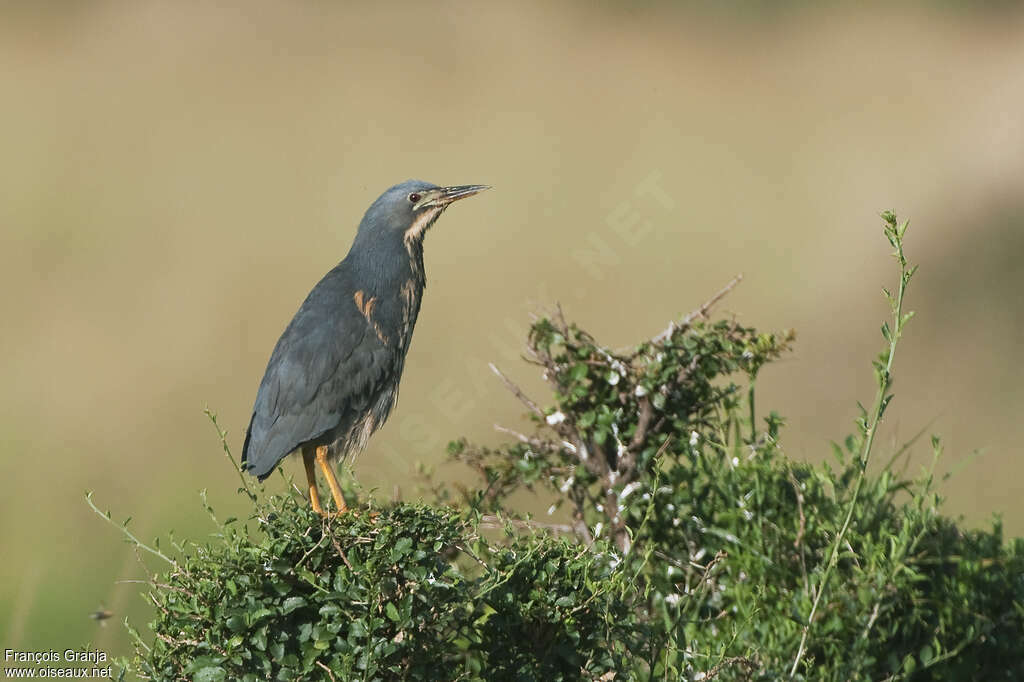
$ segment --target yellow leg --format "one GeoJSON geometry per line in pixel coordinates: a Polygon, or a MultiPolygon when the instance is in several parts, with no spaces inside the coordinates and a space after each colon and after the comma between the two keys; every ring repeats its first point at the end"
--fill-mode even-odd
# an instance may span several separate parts
{"type": "Polygon", "coordinates": [[[321,446],[316,448],[316,459],[320,466],[326,478],[339,514],[347,511],[347,507],[339,484],[336,478],[334,471],[327,458],[327,446],[321,446]]]}
{"type": "Polygon", "coordinates": [[[312,509],[323,517],[325,514],[319,499],[314,462],[314,455],[312,451],[307,449],[303,449],[303,458],[308,485],[309,495],[312,509]]]}

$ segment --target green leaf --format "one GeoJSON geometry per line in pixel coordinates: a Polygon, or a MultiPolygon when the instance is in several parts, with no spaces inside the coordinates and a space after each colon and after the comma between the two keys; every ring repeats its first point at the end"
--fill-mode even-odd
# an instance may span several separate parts
{"type": "Polygon", "coordinates": [[[392,560],[396,560],[408,554],[412,546],[413,542],[411,538],[403,537],[398,540],[395,543],[392,550],[392,560]]]}
{"type": "Polygon", "coordinates": [[[307,602],[305,598],[297,596],[293,596],[285,599],[282,605],[281,610],[282,615],[286,615],[291,613],[298,609],[307,605],[307,602]]]}
{"type": "Polygon", "coordinates": [[[197,671],[192,679],[196,682],[220,682],[227,679],[227,672],[222,667],[216,666],[203,667],[197,671]]]}

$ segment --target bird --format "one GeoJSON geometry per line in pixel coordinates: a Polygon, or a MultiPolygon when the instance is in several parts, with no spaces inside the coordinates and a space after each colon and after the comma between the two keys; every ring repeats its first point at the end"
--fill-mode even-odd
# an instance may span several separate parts
{"type": "Polygon", "coordinates": [[[409,180],[386,189],[366,210],[347,255],[313,287],[275,345],[258,389],[242,452],[242,468],[262,481],[267,478],[287,455],[301,451],[312,509],[322,516],[329,516],[319,501],[315,465],[319,466],[330,489],[338,515],[348,510],[332,466],[363,450],[370,436],[384,424],[396,402],[400,381],[426,284],[423,245],[426,233],[450,204],[490,188],[486,185],[441,186],[418,180],[409,180]]]}

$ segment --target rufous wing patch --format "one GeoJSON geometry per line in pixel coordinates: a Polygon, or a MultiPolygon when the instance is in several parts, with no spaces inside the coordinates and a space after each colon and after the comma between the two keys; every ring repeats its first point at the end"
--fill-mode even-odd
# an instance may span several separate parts
{"type": "Polygon", "coordinates": [[[353,296],[354,303],[359,311],[373,328],[378,338],[382,344],[387,345],[387,340],[381,328],[372,317],[373,310],[376,303],[376,297],[366,297],[365,293],[361,290],[357,290],[353,296]]]}

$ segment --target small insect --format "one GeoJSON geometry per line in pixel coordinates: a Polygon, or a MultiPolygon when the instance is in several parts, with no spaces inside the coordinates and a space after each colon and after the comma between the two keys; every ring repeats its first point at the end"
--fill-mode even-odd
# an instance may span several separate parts
{"type": "Polygon", "coordinates": [[[99,621],[101,625],[106,625],[105,621],[115,615],[113,612],[106,609],[101,605],[99,609],[89,614],[89,617],[94,620],[99,621]]]}

